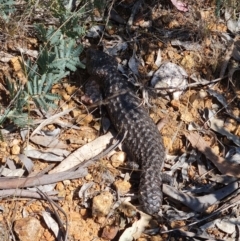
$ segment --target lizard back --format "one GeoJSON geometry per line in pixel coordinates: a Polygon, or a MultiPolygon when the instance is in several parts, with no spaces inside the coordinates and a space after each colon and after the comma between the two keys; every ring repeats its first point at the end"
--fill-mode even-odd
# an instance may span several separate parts
{"type": "Polygon", "coordinates": [[[87,69],[90,75],[94,75],[100,79],[99,84],[102,86],[105,98],[109,98],[106,105],[107,110],[112,123],[117,131],[121,134],[127,133],[124,142],[131,154],[140,166],[142,171],[141,174],[139,189],[139,200],[145,211],[151,215],[159,212],[162,201],[162,184],[161,171],[163,167],[165,158],[165,152],[161,136],[155,124],[141,103],[140,99],[136,96],[126,80],[118,71],[117,67],[117,63],[115,59],[107,54],[97,50],[87,50],[87,69]]]}

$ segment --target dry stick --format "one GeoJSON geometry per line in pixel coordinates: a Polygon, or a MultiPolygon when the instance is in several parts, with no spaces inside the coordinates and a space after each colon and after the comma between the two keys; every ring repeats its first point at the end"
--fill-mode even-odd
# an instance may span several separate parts
{"type": "Polygon", "coordinates": [[[199,235],[195,233],[179,229],[174,232],[178,232],[175,234],[179,236],[178,237],[181,235],[185,237],[192,238],[198,238],[202,240],[203,239],[209,241],[225,241],[222,239],[217,239],[217,240],[214,238],[212,238],[206,235],[199,235]]]}
{"type": "Polygon", "coordinates": [[[128,31],[133,24],[133,19],[134,21],[135,16],[138,11],[140,7],[143,2],[143,0],[139,0],[133,5],[132,12],[127,23],[127,33],[128,31]]]}
{"type": "Polygon", "coordinates": [[[7,189],[12,188],[12,189],[16,188],[31,187],[40,185],[44,185],[61,181],[68,179],[75,179],[83,177],[87,175],[87,173],[88,173],[86,169],[81,169],[83,170],[78,170],[74,172],[69,172],[69,171],[58,173],[49,174],[40,176],[41,177],[36,177],[16,178],[0,178],[0,189],[7,189]]]}
{"type": "Polygon", "coordinates": [[[87,170],[85,169],[99,159],[106,155],[111,151],[117,147],[120,143],[122,143],[125,138],[127,134],[127,131],[122,137],[121,139],[117,139],[116,143],[112,145],[103,152],[95,157],[89,160],[86,160],[72,168],[67,171],[59,173],[48,174],[40,176],[33,177],[19,178],[0,178],[0,189],[19,188],[36,186],[40,185],[44,185],[61,181],[68,179],[74,179],[83,177],[87,175],[87,170]],[[72,171],[72,170],[76,170],[77,171],[72,171]]]}
{"type": "MultiPolygon", "coordinates": [[[[10,196],[26,198],[36,199],[40,199],[43,197],[37,193],[38,192],[27,190],[19,189],[15,190],[17,189],[8,189],[6,190],[0,190],[0,198],[6,198],[10,196]]],[[[59,197],[55,197],[54,196],[50,197],[52,200],[56,200],[56,201],[60,200],[59,197]]]]}
{"type": "Polygon", "coordinates": [[[226,74],[225,76],[220,77],[211,81],[205,81],[198,83],[191,83],[186,86],[186,88],[199,86],[200,84],[201,86],[204,85],[202,86],[212,84],[220,81],[224,79],[225,78],[227,78],[226,74]]]}
{"type": "Polygon", "coordinates": [[[45,168],[39,172],[35,175],[33,176],[38,177],[44,175],[44,174],[50,172],[48,171],[52,170],[52,167],[53,169],[56,165],[57,164],[54,163],[50,164],[45,168]]]}
{"type": "Polygon", "coordinates": [[[44,197],[46,198],[46,199],[50,204],[52,208],[57,220],[60,227],[60,229],[63,233],[64,235],[64,226],[59,216],[59,215],[56,210],[55,211],[54,204],[58,209],[58,210],[62,212],[66,219],[66,230],[63,241],[67,241],[68,231],[68,220],[67,215],[63,209],[57,204],[53,201],[44,193],[38,188],[37,188],[39,193],[44,197]]]}
{"type": "MultiPolygon", "coordinates": [[[[111,15],[111,11],[113,7],[113,5],[115,2],[115,0],[113,0],[109,8],[108,15],[106,20],[105,27],[106,29],[106,25],[107,26],[111,15]]],[[[105,29],[104,29],[101,37],[98,44],[99,45],[103,38],[105,31],[105,29]]]]}
{"type": "Polygon", "coordinates": [[[11,226],[7,220],[6,219],[6,223],[8,227],[8,229],[12,235],[13,240],[16,241],[16,239],[12,229],[13,229],[13,225],[11,223],[11,226]]]}
{"type": "MultiPolygon", "coordinates": [[[[167,90],[172,89],[176,90],[176,91],[185,89],[191,87],[195,87],[201,85],[207,85],[212,84],[218,82],[224,78],[227,76],[224,76],[223,78],[219,78],[212,81],[206,81],[199,83],[192,83],[185,86],[181,88],[175,87],[170,87],[172,86],[167,87],[157,88],[150,88],[148,89],[155,90],[167,90]]],[[[124,91],[120,91],[107,98],[106,99],[95,102],[95,103],[88,106],[89,110],[91,108],[98,107],[100,105],[104,105],[108,104],[108,101],[116,97],[127,93],[128,91],[126,90],[122,90],[124,91]]],[[[137,98],[137,96],[136,96],[130,92],[129,93],[137,98]]]]}
{"type": "Polygon", "coordinates": [[[186,88],[201,86],[208,85],[218,82],[227,77],[228,76],[223,76],[223,77],[215,79],[215,80],[210,81],[206,81],[195,83],[191,83],[184,86],[180,88],[178,87],[170,87],[172,86],[164,87],[154,88],[150,88],[148,89],[155,90],[177,90],[175,91],[183,90],[188,89],[186,88]]]}
{"type": "MultiPolygon", "coordinates": [[[[185,86],[181,88],[175,87],[170,87],[172,86],[167,87],[157,88],[150,88],[148,89],[155,90],[167,90],[172,89],[177,90],[175,91],[181,90],[192,87],[195,87],[201,85],[207,85],[212,84],[218,82],[228,76],[223,76],[225,77],[215,79],[215,80],[210,81],[206,81],[199,83],[192,83],[185,86]]],[[[120,92],[116,93],[109,97],[103,100],[98,101],[93,104],[89,105],[88,108],[92,108],[97,107],[100,105],[104,105],[108,104],[108,101],[116,97],[127,93],[128,91],[126,90],[122,90],[124,91],[118,91],[120,92]]],[[[129,93],[133,95],[130,91],[129,93]]],[[[138,97],[134,95],[136,98],[138,97]]]]}
{"type": "Polygon", "coordinates": [[[227,51],[225,58],[221,67],[220,77],[221,79],[224,75],[226,71],[228,64],[233,52],[234,46],[237,39],[238,41],[239,35],[237,34],[233,40],[233,41],[230,45],[227,51]]]}
{"type": "Polygon", "coordinates": [[[159,232],[162,233],[168,233],[172,232],[177,231],[184,228],[185,227],[190,227],[195,225],[201,222],[211,218],[219,214],[220,214],[228,209],[237,205],[240,204],[240,200],[236,202],[232,204],[231,204],[224,208],[220,208],[218,209],[213,213],[206,217],[192,223],[188,225],[183,226],[180,228],[173,229],[165,231],[159,232]]]}

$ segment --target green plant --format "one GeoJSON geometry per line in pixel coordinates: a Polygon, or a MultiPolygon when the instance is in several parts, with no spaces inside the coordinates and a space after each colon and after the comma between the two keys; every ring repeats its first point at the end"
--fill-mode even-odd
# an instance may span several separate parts
{"type": "Polygon", "coordinates": [[[220,17],[221,13],[221,9],[224,8],[231,8],[233,9],[232,13],[233,13],[232,17],[233,19],[237,19],[239,15],[240,7],[240,5],[239,0],[216,0],[216,7],[215,12],[217,17],[220,17]]]}
{"type": "MultiPolygon", "coordinates": [[[[7,119],[10,119],[18,126],[22,127],[31,124],[31,119],[29,115],[31,108],[34,106],[42,110],[46,111],[50,108],[57,108],[56,101],[60,98],[58,95],[51,93],[52,86],[60,81],[70,73],[70,71],[75,71],[78,67],[82,68],[86,67],[79,61],[79,56],[83,50],[82,46],[76,44],[76,39],[80,37],[85,33],[85,29],[79,25],[79,18],[82,14],[80,10],[72,13],[69,9],[59,4],[50,6],[56,6],[59,11],[54,11],[54,15],[59,17],[59,24],[56,26],[45,27],[43,23],[35,24],[36,35],[41,43],[39,50],[39,55],[36,61],[28,59],[23,61],[22,66],[22,71],[25,75],[27,82],[26,84],[22,84],[17,80],[12,84],[7,78],[6,81],[9,92],[10,103],[3,113],[0,117],[0,125],[7,119]]],[[[60,1],[53,1],[54,3],[58,3],[60,1]]]]}
{"type": "Polygon", "coordinates": [[[0,8],[1,16],[0,18],[7,23],[9,22],[10,18],[10,14],[14,12],[15,10],[14,6],[15,2],[16,1],[10,0],[0,0],[0,8]]]}

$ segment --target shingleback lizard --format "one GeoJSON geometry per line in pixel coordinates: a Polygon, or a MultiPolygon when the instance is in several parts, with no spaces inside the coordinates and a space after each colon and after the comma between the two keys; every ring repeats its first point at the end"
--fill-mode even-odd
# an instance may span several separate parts
{"type": "Polygon", "coordinates": [[[131,155],[140,166],[142,171],[141,174],[139,189],[139,201],[145,211],[152,215],[157,214],[160,210],[162,199],[162,180],[161,171],[163,167],[165,158],[165,152],[161,136],[155,124],[145,109],[125,78],[119,73],[117,67],[118,65],[115,59],[102,51],[89,49],[87,52],[87,69],[89,74],[97,77],[101,81],[99,83],[103,90],[104,98],[113,97],[108,99],[106,106],[111,121],[117,131],[122,135],[127,133],[123,143],[131,153],[131,155]],[[124,90],[125,92],[121,94],[124,90]]]}

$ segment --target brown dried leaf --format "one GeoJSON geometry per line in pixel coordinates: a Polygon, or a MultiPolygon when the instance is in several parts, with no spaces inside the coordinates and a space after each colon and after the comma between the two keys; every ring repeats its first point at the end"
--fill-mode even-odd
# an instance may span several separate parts
{"type": "Polygon", "coordinates": [[[25,84],[27,81],[25,74],[22,69],[21,64],[21,58],[19,57],[15,57],[11,59],[11,63],[16,74],[19,79],[22,83],[23,84],[25,84]]]}
{"type": "Polygon", "coordinates": [[[141,217],[138,221],[134,222],[132,226],[126,229],[125,230],[119,239],[119,241],[129,241],[138,239],[141,235],[142,233],[148,225],[152,217],[142,212],[139,212],[141,216],[141,217]]]}
{"type": "Polygon", "coordinates": [[[186,224],[187,223],[183,220],[175,220],[170,223],[171,228],[180,228],[185,226],[186,224]]]}
{"type": "Polygon", "coordinates": [[[240,170],[239,165],[233,164],[225,160],[225,158],[221,157],[216,155],[211,148],[199,134],[191,132],[189,133],[186,132],[184,133],[186,137],[191,143],[194,148],[196,148],[208,158],[217,168],[222,174],[224,174],[236,177],[240,177],[240,170]]]}
{"type": "Polygon", "coordinates": [[[114,239],[118,232],[119,228],[118,226],[107,226],[103,229],[102,238],[109,240],[110,240],[114,239]]]}

